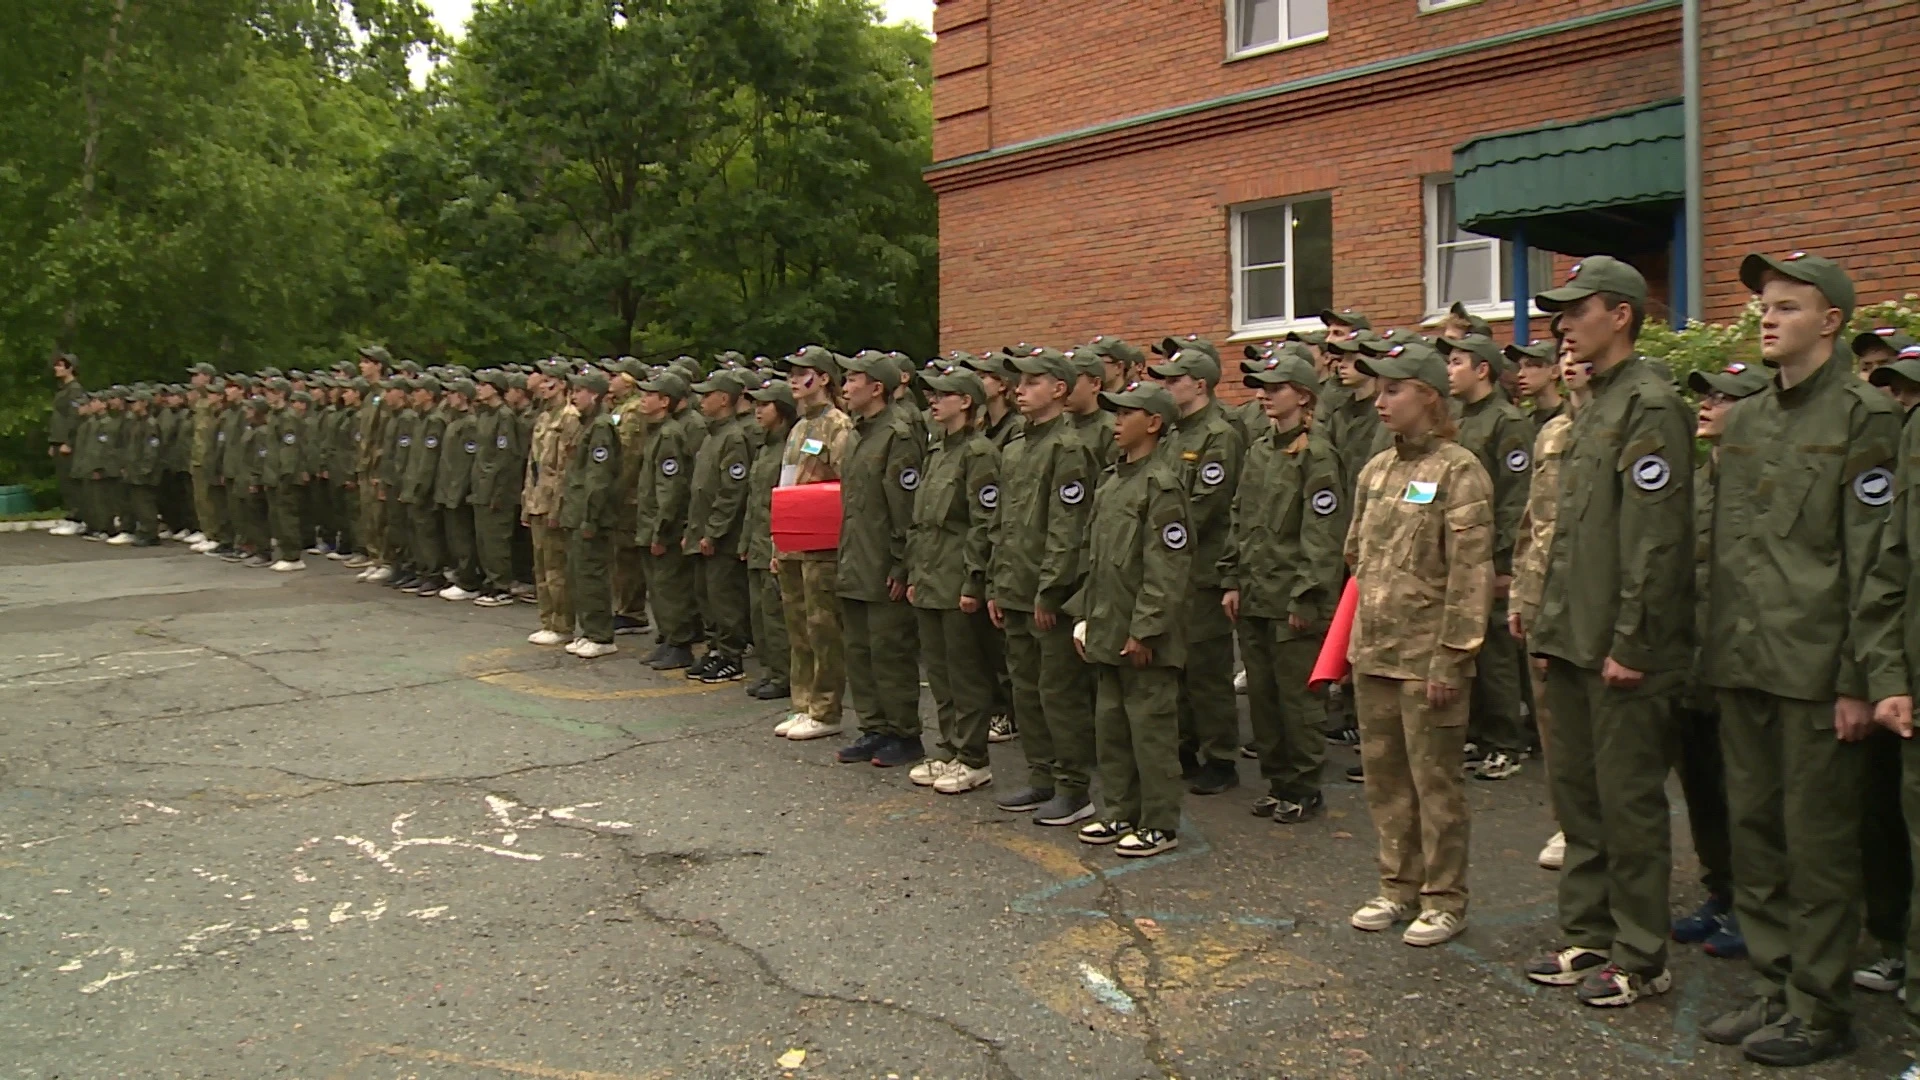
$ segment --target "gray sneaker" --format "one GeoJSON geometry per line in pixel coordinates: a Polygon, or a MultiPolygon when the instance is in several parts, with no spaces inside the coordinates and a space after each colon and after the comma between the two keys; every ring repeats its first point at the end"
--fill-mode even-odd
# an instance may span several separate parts
{"type": "Polygon", "coordinates": [[[1755,997],[1742,1007],[1722,1013],[1703,1026],[1701,1034],[1706,1040],[1721,1045],[1739,1045],[1755,1032],[1781,1021],[1787,1015],[1784,1001],[1768,997],[1755,997]]]}
{"type": "Polygon", "coordinates": [[[1096,810],[1086,794],[1057,793],[1051,800],[1036,809],[1034,820],[1036,824],[1046,826],[1070,826],[1093,816],[1096,810]]]}

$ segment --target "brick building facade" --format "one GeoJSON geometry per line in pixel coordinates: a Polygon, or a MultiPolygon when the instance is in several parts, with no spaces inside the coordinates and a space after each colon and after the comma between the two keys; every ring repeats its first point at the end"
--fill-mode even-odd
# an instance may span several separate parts
{"type": "MultiPolygon", "coordinates": [[[[942,347],[975,349],[1016,339],[1066,343],[1104,333],[1200,332],[1219,341],[1265,337],[1309,322],[1324,304],[1368,310],[1378,326],[1417,326],[1458,298],[1494,320],[1513,316],[1508,297],[1523,273],[1539,287],[1574,257],[1624,244],[1664,298],[1686,278],[1676,255],[1684,187],[1639,182],[1681,169],[1682,2],[1670,0],[940,0],[935,17],[935,162],[926,175],[941,200],[942,347]],[[1527,209],[1525,197],[1599,185],[1565,205],[1527,209]],[[1459,228],[1471,206],[1474,225],[1520,244],[1487,239],[1459,228]],[[1622,194],[1609,206],[1606,185],[1645,189],[1622,194]],[[1489,190],[1520,206],[1486,206],[1489,190]],[[1455,175],[1477,153],[1486,167],[1455,175]]],[[[1870,300],[1915,285],[1906,253],[1920,240],[1920,188],[1908,180],[1917,155],[1908,130],[1920,87],[1920,27],[1899,15],[1900,0],[1701,0],[1706,318],[1727,318],[1745,299],[1731,268],[1747,248],[1815,248],[1842,258],[1870,300]],[[1790,189],[1779,213],[1757,214],[1755,206],[1790,189]]]]}

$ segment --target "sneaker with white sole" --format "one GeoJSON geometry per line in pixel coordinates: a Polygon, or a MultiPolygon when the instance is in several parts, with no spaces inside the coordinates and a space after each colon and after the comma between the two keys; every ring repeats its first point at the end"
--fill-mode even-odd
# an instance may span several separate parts
{"type": "Polygon", "coordinates": [[[307,568],[303,561],[297,560],[279,560],[269,568],[276,572],[292,572],[303,571],[307,568]]]}
{"type": "Polygon", "coordinates": [[[202,543],[208,539],[203,531],[195,530],[182,539],[184,543],[195,544],[202,543]]]}
{"type": "Polygon", "coordinates": [[[945,773],[936,779],[933,785],[934,791],[945,794],[960,794],[992,784],[992,774],[990,768],[985,767],[977,768],[969,767],[958,761],[950,762],[945,773]]]}
{"type": "Polygon", "coordinates": [[[347,569],[365,569],[375,565],[371,559],[363,554],[355,554],[345,557],[344,564],[347,569]]]}
{"type": "Polygon", "coordinates": [[[1606,951],[1577,946],[1572,946],[1540,955],[1525,965],[1524,971],[1529,981],[1548,986],[1571,986],[1579,984],[1587,975],[1609,965],[1609,955],[1606,951]]]}
{"type": "Polygon", "coordinates": [[[470,601],[476,598],[479,594],[471,590],[464,589],[456,583],[447,586],[439,591],[436,595],[445,600],[459,602],[470,601]]]}
{"type": "Polygon", "coordinates": [[[793,727],[807,718],[807,713],[795,712],[789,714],[784,720],[775,726],[774,733],[777,737],[786,737],[793,727]]]}
{"type": "Polygon", "coordinates": [[[1009,714],[995,714],[989,718],[988,733],[988,742],[993,743],[1000,743],[1013,740],[1019,735],[1015,719],[1009,714]]]}
{"type": "Polygon", "coordinates": [[[1556,832],[1546,843],[1537,855],[1537,864],[1544,869],[1557,871],[1563,868],[1565,859],[1566,841],[1564,832],[1556,832]]]}
{"type": "Polygon", "coordinates": [[[1493,781],[1504,779],[1521,771],[1521,765],[1516,755],[1503,750],[1496,750],[1485,757],[1473,771],[1475,777],[1482,780],[1493,781]]]}
{"type": "Polygon", "coordinates": [[[1138,829],[1122,837],[1114,847],[1119,856],[1138,858],[1156,855],[1179,846],[1174,831],[1154,829],[1138,829]]]}
{"type": "Polygon", "coordinates": [[[574,655],[582,659],[593,659],[615,654],[618,650],[618,646],[610,642],[605,643],[588,640],[581,644],[573,651],[574,655]]]}
{"type": "Polygon", "coordinates": [[[68,536],[75,535],[78,531],[72,522],[63,520],[50,527],[47,531],[49,536],[68,536]]]}
{"type": "Polygon", "coordinates": [[[793,741],[810,741],[839,734],[843,730],[840,723],[825,724],[810,716],[802,719],[786,732],[785,737],[793,741]]]}
{"type": "Polygon", "coordinates": [[[1905,979],[1906,965],[1902,956],[1893,955],[1883,957],[1854,971],[1852,975],[1852,984],[1862,989],[1879,993],[1891,993],[1903,987],[1905,979]]]}
{"type": "Polygon", "coordinates": [[[1365,903],[1350,916],[1349,923],[1355,929],[1370,932],[1384,931],[1396,924],[1409,918],[1412,913],[1412,906],[1394,901],[1384,896],[1376,896],[1365,903]]]}
{"type": "Polygon", "coordinates": [[[914,766],[909,772],[908,776],[911,782],[917,786],[932,787],[954,762],[929,758],[914,766]]]}
{"type": "Polygon", "coordinates": [[[527,636],[527,642],[538,645],[547,646],[566,644],[571,641],[566,636],[558,632],[546,629],[542,629],[527,636]]]}
{"type": "Polygon", "coordinates": [[[1609,1008],[1629,1006],[1643,998],[1667,992],[1672,986],[1672,973],[1664,968],[1652,976],[1628,972],[1611,962],[1585,977],[1577,987],[1576,995],[1582,1003],[1592,1007],[1609,1008]]]}
{"type": "Polygon", "coordinates": [[[570,654],[574,654],[578,652],[579,648],[588,643],[587,639],[580,637],[574,637],[565,645],[565,651],[570,654]]]}
{"type": "Polygon", "coordinates": [[[134,542],[135,538],[132,534],[124,532],[120,532],[112,535],[106,541],[107,544],[115,546],[123,546],[130,545],[134,542]]]}
{"type": "Polygon", "coordinates": [[[1464,932],[1466,925],[1464,918],[1451,911],[1424,911],[1403,933],[1402,939],[1405,944],[1417,947],[1428,947],[1444,943],[1464,932]]]}
{"type": "Polygon", "coordinates": [[[1077,836],[1082,843],[1098,846],[1112,844],[1133,833],[1133,826],[1130,822],[1114,820],[1094,820],[1079,828],[1077,836]]]}
{"type": "Polygon", "coordinates": [[[376,568],[366,579],[367,583],[381,584],[391,580],[394,573],[392,567],[383,565],[376,568]]]}
{"type": "Polygon", "coordinates": [[[328,560],[346,563],[350,563],[355,556],[350,553],[337,550],[329,550],[325,556],[328,560]]]}

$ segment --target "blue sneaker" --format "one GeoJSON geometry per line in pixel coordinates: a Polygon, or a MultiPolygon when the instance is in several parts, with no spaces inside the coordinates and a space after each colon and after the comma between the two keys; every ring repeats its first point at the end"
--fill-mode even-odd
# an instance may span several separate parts
{"type": "Polygon", "coordinates": [[[1706,939],[1702,947],[1707,954],[1721,959],[1741,959],[1747,956],[1747,947],[1735,914],[1730,911],[1723,917],[1720,927],[1706,939]]]}
{"type": "Polygon", "coordinates": [[[1710,896],[1707,900],[1692,913],[1674,921],[1671,928],[1672,939],[1678,943],[1697,944],[1705,941],[1721,928],[1722,921],[1731,908],[1727,898],[1710,896]]]}

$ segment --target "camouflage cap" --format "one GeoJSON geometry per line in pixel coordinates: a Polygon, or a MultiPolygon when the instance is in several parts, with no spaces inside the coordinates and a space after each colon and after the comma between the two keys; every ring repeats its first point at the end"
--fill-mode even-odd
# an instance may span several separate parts
{"type": "Polygon", "coordinates": [[[1148,366],[1149,373],[1162,379],[1180,376],[1190,376],[1211,386],[1218,382],[1221,374],[1218,358],[1198,348],[1181,348],[1165,361],[1148,366]]]}
{"type": "Polygon", "coordinates": [[[1163,433],[1172,429],[1179,421],[1179,410],[1171,394],[1163,384],[1149,380],[1136,380],[1128,383],[1118,392],[1101,392],[1098,397],[1102,408],[1112,411],[1127,409],[1140,409],[1159,416],[1163,419],[1163,433]]]}
{"type": "Polygon", "coordinates": [[[1870,349],[1885,349],[1897,355],[1916,343],[1915,339],[1896,327],[1880,327],[1857,335],[1851,340],[1850,347],[1855,356],[1860,356],[1870,349]]]}
{"type": "Polygon", "coordinates": [[[1696,370],[1688,374],[1687,385],[1696,393],[1719,392],[1735,399],[1748,397],[1765,389],[1771,380],[1770,373],[1762,366],[1736,360],[1728,363],[1718,372],[1696,370]]]}
{"type": "Polygon", "coordinates": [[[1449,396],[1450,388],[1445,362],[1438,352],[1423,344],[1394,345],[1383,355],[1376,357],[1364,356],[1355,363],[1358,368],[1366,376],[1396,380],[1413,380],[1423,382],[1437,391],[1443,399],[1449,396]]]}
{"type": "Polygon", "coordinates": [[[1308,390],[1317,396],[1322,388],[1319,376],[1311,360],[1285,351],[1277,352],[1261,363],[1258,369],[1247,372],[1244,382],[1251,389],[1289,384],[1308,390]]]}
{"type": "Polygon", "coordinates": [[[1815,286],[1826,298],[1830,305],[1841,310],[1844,318],[1851,316],[1855,303],[1855,291],[1849,275],[1839,264],[1820,256],[1797,251],[1781,258],[1756,253],[1746,256],[1740,267],[1740,281],[1756,294],[1762,291],[1765,274],[1770,271],[1791,279],[1815,286]]]}
{"type": "Polygon", "coordinates": [[[1647,283],[1640,271],[1624,261],[1605,255],[1593,255],[1574,263],[1565,283],[1560,287],[1542,292],[1534,298],[1535,305],[1544,311],[1557,312],[1594,294],[1604,292],[1627,297],[1644,305],[1648,294],[1647,283]]]}

